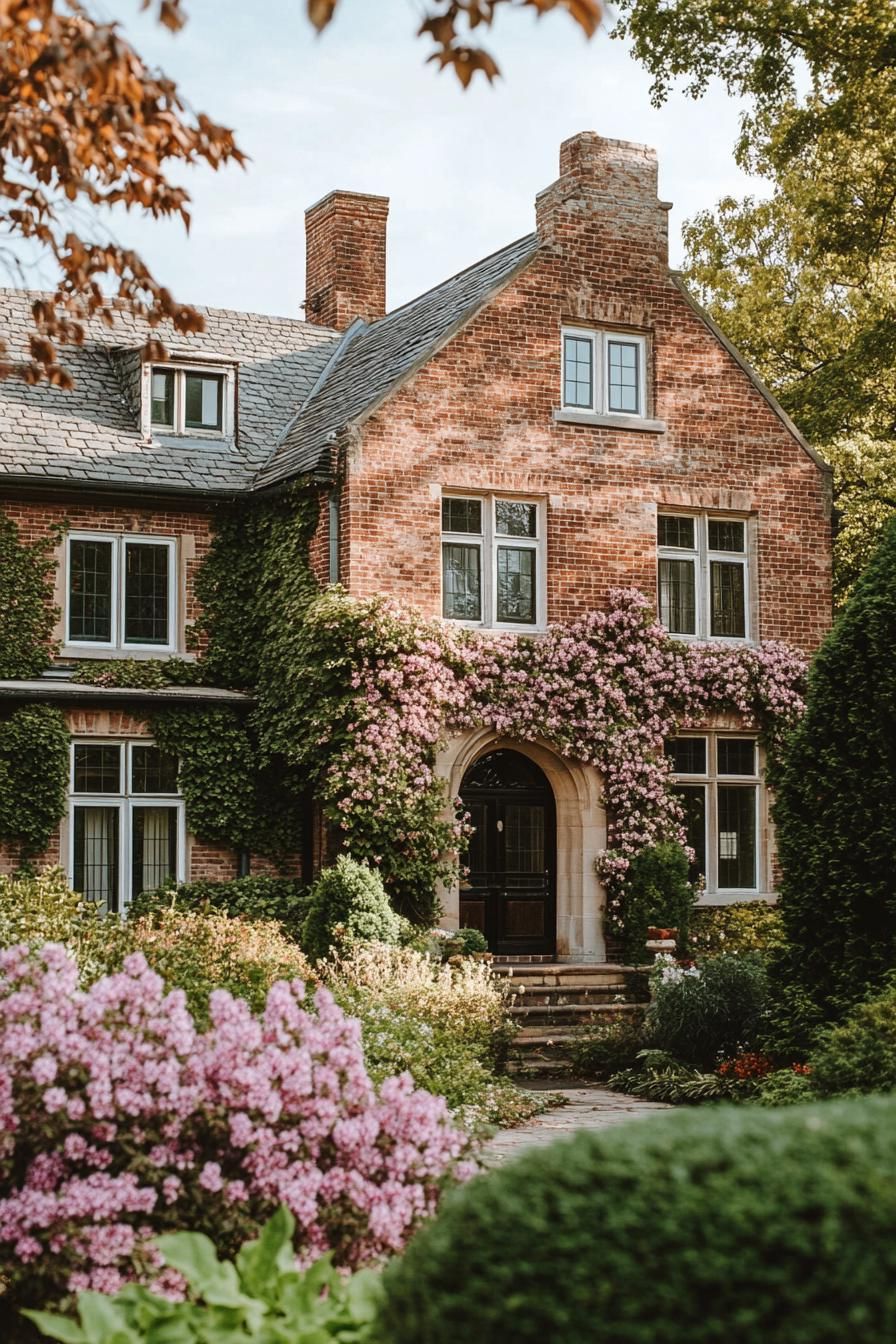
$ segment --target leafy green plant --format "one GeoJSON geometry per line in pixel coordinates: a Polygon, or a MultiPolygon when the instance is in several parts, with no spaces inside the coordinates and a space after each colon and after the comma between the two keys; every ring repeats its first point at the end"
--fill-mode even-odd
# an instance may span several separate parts
{"type": "Polygon", "coordinates": [[[671,1104],[696,1104],[704,1102],[740,1099],[749,1091],[736,1080],[721,1076],[717,1073],[703,1072],[681,1063],[665,1051],[646,1050],[640,1052],[633,1066],[619,1071],[609,1078],[608,1085],[611,1090],[671,1104]]]}
{"type": "Polygon", "coordinates": [[[810,995],[828,1020],[835,1020],[879,985],[896,961],[896,810],[891,803],[896,793],[896,535],[895,519],[816,657],[810,675],[806,714],[789,737],[783,758],[774,771],[776,836],[783,874],[779,904],[792,954],[788,963],[790,978],[810,995]]]}
{"type": "Polygon", "coordinates": [[[254,920],[248,921],[221,913],[168,911],[129,921],[118,938],[111,941],[106,967],[109,971],[119,969],[130,952],[142,952],[150,966],[162,976],[169,988],[184,989],[189,1010],[202,1029],[209,1024],[209,998],[214,990],[223,989],[246,1002],[254,1014],[263,1011],[268,992],[276,981],[299,979],[310,985],[317,980],[304,954],[275,921],[254,920]]]}
{"type": "Polygon", "coordinates": [[[284,931],[297,941],[308,910],[308,889],[300,880],[262,875],[249,875],[228,881],[197,880],[192,882],[166,885],[136,896],[129,907],[129,916],[138,917],[169,909],[181,911],[214,911],[245,920],[274,920],[283,926],[284,931]]]}
{"type": "Polygon", "coordinates": [[[258,1238],[243,1245],[233,1263],[219,1260],[213,1241],[201,1234],[188,1232],[167,1233],[154,1240],[167,1268],[183,1278],[190,1294],[180,1302],[137,1285],[127,1285],[111,1297],[93,1291],[78,1294],[78,1320],[34,1309],[23,1312],[47,1337],[69,1344],[219,1344],[361,1344],[369,1339],[382,1294],[379,1273],[365,1268],[347,1277],[333,1267],[331,1255],[321,1257],[305,1270],[297,1269],[292,1241],[296,1220],[284,1206],[263,1226],[258,1238]]]}
{"type": "Polygon", "coordinates": [[[282,862],[295,847],[299,826],[301,787],[295,771],[262,757],[255,735],[244,715],[229,707],[169,708],[151,716],[151,731],[161,750],[179,759],[178,784],[184,797],[188,825],[201,839],[235,849],[247,849],[282,862]]]}
{"type": "Polygon", "coordinates": [[[480,930],[473,928],[458,928],[444,943],[444,952],[445,956],[456,955],[468,956],[475,953],[486,952],[488,948],[488,944],[484,935],[480,930]]]}
{"type": "Polygon", "coordinates": [[[750,1100],[761,1106],[778,1107],[799,1104],[813,1099],[815,1095],[811,1076],[793,1068],[782,1068],[773,1071],[760,1080],[750,1100]]]}
{"type": "Polygon", "coordinates": [[[401,923],[386,894],[381,877],[366,865],[357,862],[347,855],[340,855],[334,865],[322,871],[311,888],[308,911],[301,937],[302,945],[313,959],[325,958],[332,948],[348,948],[356,941],[373,941],[397,945],[401,940],[401,923]]]}
{"type": "Polygon", "coordinates": [[[342,1008],[360,1020],[367,1068],[375,1082],[407,1069],[417,1085],[443,1097],[466,1129],[476,1132],[489,1125],[512,1125],[539,1111],[539,1099],[498,1074],[514,1032],[502,987],[488,963],[466,958],[458,964],[441,964],[413,949],[374,943],[356,943],[345,953],[320,964],[320,972],[342,1008]]]}
{"type": "Polygon", "coordinates": [[[722,906],[702,906],[695,909],[691,915],[690,942],[693,955],[703,960],[716,955],[749,952],[773,953],[785,943],[785,937],[782,918],[776,906],[762,901],[744,901],[722,906]]]}
{"type": "Polygon", "coordinates": [[[688,861],[682,845],[669,841],[646,847],[634,856],[625,875],[621,904],[614,921],[623,946],[623,957],[631,964],[640,964],[649,958],[645,947],[648,927],[653,925],[678,929],[678,949],[683,955],[688,949],[689,929],[696,893],[688,878],[688,861]]]}
{"type": "Polygon", "coordinates": [[[159,689],[174,685],[181,686],[202,684],[204,672],[201,664],[182,658],[172,657],[165,659],[145,659],[93,660],[80,662],[71,676],[75,683],[114,687],[159,689]]]}
{"type": "Polygon", "coordinates": [[[896,1096],[769,1110],[751,1107],[696,1108],[595,1131],[530,1151],[447,1198],[437,1217],[419,1231],[403,1255],[386,1267],[378,1338],[391,1344],[455,1344],[461,1339],[483,1344],[701,1344],[773,1344],[878,1344],[893,1337],[896,1314],[896,1181],[896,1096]]]}
{"type": "Polygon", "coordinates": [[[762,957],[754,953],[741,956],[723,955],[706,962],[695,974],[674,975],[656,985],[646,1020],[646,1036],[652,1045],[699,1069],[711,1069],[720,1055],[732,1055],[754,1042],[761,1020],[767,993],[767,973],[762,957]]]}
{"type": "Polygon", "coordinates": [[[571,1050],[572,1069],[576,1076],[605,1080],[618,1073],[633,1067],[636,1059],[644,1046],[644,1032],[643,1019],[628,1015],[610,1023],[601,1023],[584,1029],[576,1039],[571,1050]]]}
{"type": "Polygon", "coordinates": [[[896,979],[891,979],[891,984],[883,993],[855,1006],[843,1021],[822,1034],[810,1056],[813,1088],[822,1096],[891,1090],[896,1088],[896,979]]]}
{"type": "Polygon", "coordinates": [[[62,711],[49,705],[35,704],[19,708],[0,723],[0,843],[5,841],[17,846],[22,861],[26,862],[46,848],[67,806],[70,738],[62,711]]]}
{"type": "Polygon", "coordinates": [[[60,540],[61,529],[52,530],[46,537],[31,543],[22,541],[17,524],[5,513],[0,510],[0,679],[24,679],[37,677],[48,665],[53,652],[52,635],[58,612],[53,603],[53,586],[56,564],[54,551],[60,540]]]}

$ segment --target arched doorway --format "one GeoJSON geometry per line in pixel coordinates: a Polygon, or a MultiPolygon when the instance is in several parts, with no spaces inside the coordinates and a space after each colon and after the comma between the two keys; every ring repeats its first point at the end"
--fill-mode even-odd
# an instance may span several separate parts
{"type": "Polygon", "coordinates": [[[491,951],[501,955],[554,953],[556,940],[555,882],[556,874],[556,817],[554,796],[546,776],[535,762],[518,752],[504,748],[482,756],[466,773],[459,793],[473,830],[464,864],[470,870],[460,885],[460,925],[479,928],[485,935],[491,951]]]}

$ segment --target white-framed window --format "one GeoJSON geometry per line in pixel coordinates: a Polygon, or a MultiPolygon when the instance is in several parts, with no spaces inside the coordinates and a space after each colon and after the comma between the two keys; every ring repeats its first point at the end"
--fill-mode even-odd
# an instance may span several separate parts
{"type": "Polygon", "coordinates": [[[657,522],[658,576],[658,611],[660,620],[670,634],[708,639],[747,640],[751,639],[749,599],[750,533],[746,518],[669,512],[660,509],[657,522]]]}
{"type": "Polygon", "coordinates": [[[674,791],[684,810],[688,843],[697,857],[692,876],[702,876],[707,894],[757,891],[760,887],[761,860],[759,814],[761,782],[758,741],[754,736],[742,734],[705,733],[681,735],[666,742],[666,753],[671,763],[674,791]]]}
{"type": "Polygon", "coordinates": [[[471,625],[511,629],[536,629],[544,627],[546,611],[545,554],[545,501],[489,495],[446,495],[442,496],[442,615],[447,619],[471,625]]]}
{"type": "Polygon", "coordinates": [[[172,364],[146,366],[144,376],[144,401],[148,416],[147,432],[195,437],[231,437],[233,432],[234,416],[235,372],[233,368],[214,365],[181,366],[172,364]]]}
{"type": "Polygon", "coordinates": [[[126,742],[93,739],[71,742],[68,867],[72,888],[110,912],[122,912],[133,897],[170,879],[185,879],[185,807],[177,788],[178,760],[164,754],[155,744],[143,740],[126,742]]]}
{"type": "Polygon", "coordinates": [[[74,648],[162,652],[174,652],[176,647],[177,590],[176,546],[175,539],[82,531],[72,531],[66,537],[65,610],[65,645],[74,648]]]}
{"type": "Polygon", "coordinates": [[[566,410],[645,418],[647,412],[646,380],[647,344],[645,336],[614,332],[562,327],[562,373],[561,406],[566,410]]]}

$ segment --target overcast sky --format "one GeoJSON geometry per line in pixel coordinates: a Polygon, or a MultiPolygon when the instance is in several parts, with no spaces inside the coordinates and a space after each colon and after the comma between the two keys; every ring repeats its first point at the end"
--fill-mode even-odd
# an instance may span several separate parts
{"type": "Polygon", "coordinates": [[[562,11],[538,20],[526,13],[507,14],[487,39],[503,70],[503,80],[462,92],[453,74],[424,63],[428,44],[413,37],[421,0],[341,0],[339,16],[320,39],[308,27],[304,0],[186,0],[190,22],[175,36],[137,13],[138,0],[105,0],[105,14],[120,19],[139,51],[175,78],[192,106],[233,127],[251,160],[246,170],[191,170],[182,178],[193,196],[193,227],[188,237],[179,225],[129,220],[116,226],[116,237],[138,246],[156,273],[185,302],[298,316],[304,293],[303,209],[336,186],[391,196],[388,271],[389,305],[394,306],[533,228],[534,194],[556,178],[559,142],[582,129],[654,145],[660,157],[660,194],[675,204],[670,220],[673,263],[680,258],[679,230],[683,219],[727,194],[756,188],[738,172],[732,156],[739,109],[719,87],[698,103],[679,95],[659,110],[650,106],[648,78],[621,43],[600,32],[589,44],[562,11]]]}

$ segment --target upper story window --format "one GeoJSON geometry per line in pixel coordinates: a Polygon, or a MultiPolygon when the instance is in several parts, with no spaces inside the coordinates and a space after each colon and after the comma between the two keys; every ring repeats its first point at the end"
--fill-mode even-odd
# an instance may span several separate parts
{"type": "Polygon", "coordinates": [[[120,912],[134,896],[160,886],[171,878],[182,880],[185,875],[185,827],[184,804],[178,793],[178,762],[150,742],[74,742],[71,749],[68,871],[73,888],[109,911],[120,912]]]}
{"type": "Polygon", "coordinates": [[[491,496],[452,496],[442,498],[442,612],[447,619],[496,628],[531,629],[545,625],[544,502],[491,496]]]}
{"type": "Polygon", "coordinates": [[[708,734],[681,736],[666,742],[666,755],[670,759],[675,791],[684,811],[687,840],[697,859],[692,877],[704,878],[707,893],[752,891],[758,889],[760,864],[758,819],[760,784],[757,741],[754,737],[708,734]]]}
{"type": "Polygon", "coordinates": [[[562,332],[562,409],[600,414],[646,417],[646,340],[643,336],[565,327],[562,332]]]}
{"type": "Polygon", "coordinates": [[[70,532],[66,541],[66,589],[65,644],[75,647],[136,651],[173,652],[176,647],[176,548],[174,540],[87,532],[70,532]]]}
{"type": "Polygon", "coordinates": [[[147,370],[148,384],[145,395],[149,403],[149,427],[151,431],[181,435],[223,437],[233,435],[235,371],[209,367],[183,367],[167,364],[163,366],[153,366],[147,370]]]}
{"type": "Polygon", "coordinates": [[[746,519],[697,514],[659,513],[658,518],[658,603],[660,620],[671,634],[707,638],[744,640],[751,637],[749,613],[749,532],[746,519]]]}

